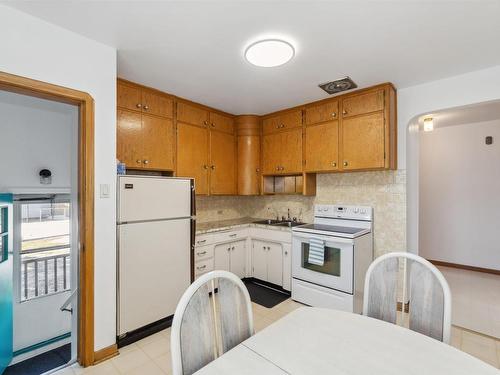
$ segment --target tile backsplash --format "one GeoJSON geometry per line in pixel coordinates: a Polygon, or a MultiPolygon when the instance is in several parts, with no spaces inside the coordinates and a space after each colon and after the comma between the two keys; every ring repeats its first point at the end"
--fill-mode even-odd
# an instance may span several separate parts
{"type": "Polygon", "coordinates": [[[394,171],[366,172],[335,174],[317,174],[317,195],[312,197],[289,195],[242,197],[236,196],[225,196],[197,197],[197,216],[199,222],[233,219],[241,217],[270,218],[286,216],[288,207],[292,217],[296,217],[306,222],[311,222],[313,218],[313,204],[332,204],[365,205],[374,207],[374,244],[376,257],[389,251],[406,250],[406,170],[398,170],[394,171]]]}

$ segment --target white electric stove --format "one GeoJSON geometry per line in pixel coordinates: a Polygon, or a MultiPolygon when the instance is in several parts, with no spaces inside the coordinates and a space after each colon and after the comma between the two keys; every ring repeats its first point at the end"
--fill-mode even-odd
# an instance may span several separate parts
{"type": "Polygon", "coordinates": [[[332,308],[361,314],[365,273],[373,258],[373,208],[364,206],[322,205],[316,205],[314,213],[314,223],[300,226],[293,228],[292,255],[292,299],[310,306],[332,308]],[[310,250],[310,246],[316,249],[315,258],[310,250]]]}

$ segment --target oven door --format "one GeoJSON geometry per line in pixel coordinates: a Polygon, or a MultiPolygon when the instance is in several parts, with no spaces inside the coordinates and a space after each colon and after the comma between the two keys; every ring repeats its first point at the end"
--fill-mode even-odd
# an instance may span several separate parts
{"type": "Polygon", "coordinates": [[[347,239],[336,237],[315,234],[301,233],[294,233],[293,238],[292,261],[292,274],[293,278],[302,280],[333,289],[348,293],[353,294],[353,251],[354,243],[352,239],[347,239]],[[309,251],[309,242],[310,238],[314,238],[323,240],[325,244],[324,264],[322,266],[314,264],[308,263],[309,251]]]}

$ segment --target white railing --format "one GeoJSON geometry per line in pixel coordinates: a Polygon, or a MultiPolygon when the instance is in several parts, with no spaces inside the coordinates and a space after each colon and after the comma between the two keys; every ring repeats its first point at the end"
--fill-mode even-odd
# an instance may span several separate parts
{"type": "MultiPolygon", "coordinates": [[[[27,300],[41,296],[44,296],[68,290],[70,289],[70,254],[68,253],[31,258],[21,259],[21,289],[22,291],[21,300],[27,300]]],[[[34,251],[30,251],[29,254],[37,253],[47,251],[47,249],[41,249],[34,251]]]]}

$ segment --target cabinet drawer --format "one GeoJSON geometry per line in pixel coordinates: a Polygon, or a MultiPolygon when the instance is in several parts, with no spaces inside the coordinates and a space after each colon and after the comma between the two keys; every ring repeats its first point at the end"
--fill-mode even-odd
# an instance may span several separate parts
{"type": "Polygon", "coordinates": [[[234,134],[234,123],[233,118],[216,113],[212,112],[210,112],[210,119],[209,123],[211,129],[220,131],[225,132],[230,134],[234,134]]]}
{"type": "Polygon", "coordinates": [[[214,247],[212,246],[202,246],[198,247],[195,247],[195,251],[194,256],[195,262],[196,262],[210,258],[214,257],[214,247]]]}
{"type": "Polygon", "coordinates": [[[283,130],[295,128],[302,126],[302,110],[296,110],[268,118],[263,120],[263,133],[267,134],[283,130]]]}
{"type": "Polygon", "coordinates": [[[376,91],[350,97],[347,98],[342,101],[342,114],[343,118],[372,112],[382,110],[384,109],[384,90],[382,89],[376,91]]]}
{"type": "Polygon", "coordinates": [[[196,236],[195,241],[195,245],[196,247],[219,243],[224,243],[229,242],[240,239],[245,239],[248,235],[248,229],[241,229],[239,230],[226,230],[209,233],[196,236]]]}
{"type": "Polygon", "coordinates": [[[177,119],[178,121],[200,126],[207,126],[208,122],[208,111],[202,108],[198,107],[182,102],[178,102],[177,107],[177,119]]]}
{"type": "Polygon", "coordinates": [[[213,258],[205,260],[196,262],[195,265],[194,272],[195,270],[195,278],[197,278],[203,274],[208,272],[213,271],[214,267],[213,258]]]}
{"type": "Polygon", "coordinates": [[[338,114],[338,101],[329,102],[309,107],[307,107],[305,113],[305,117],[306,125],[314,124],[322,122],[335,120],[339,117],[338,114]]]}

